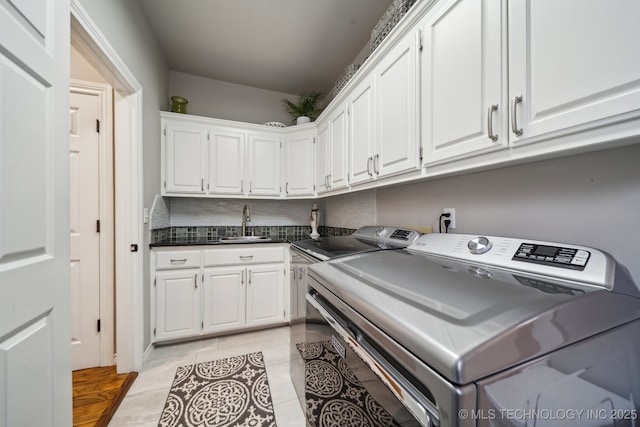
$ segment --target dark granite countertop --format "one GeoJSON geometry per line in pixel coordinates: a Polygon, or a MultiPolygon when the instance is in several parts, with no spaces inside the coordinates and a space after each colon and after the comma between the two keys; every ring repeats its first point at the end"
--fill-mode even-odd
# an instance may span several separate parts
{"type": "Polygon", "coordinates": [[[158,241],[150,244],[149,248],[162,247],[185,246],[214,245],[218,245],[222,246],[235,245],[267,244],[276,243],[288,243],[292,242],[288,239],[273,238],[270,240],[266,240],[246,242],[221,242],[219,237],[208,238],[206,237],[189,237],[181,236],[176,238],[170,238],[158,241]]]}

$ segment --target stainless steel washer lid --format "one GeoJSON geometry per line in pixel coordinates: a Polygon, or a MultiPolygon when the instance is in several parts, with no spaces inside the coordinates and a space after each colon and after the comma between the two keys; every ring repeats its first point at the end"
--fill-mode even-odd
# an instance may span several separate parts
{"type": "Polygon", "coordinates": [[[503,270],[435,257],[413,254],[403,251],[384,251],[352,256],[311,266],[310,275],[421,360],[453,383],[466,384],[587,337],[640,317],[640,300],[591,285],[582,285],[529,274],[503,270]]]}
{"type": "Polygon", "coordinates": [[[293,246],[323,261],[347,255],[385,249],[396,248],[403,248],[408,246],[417,240],[420,235],[417,231],[390,226],[364,226],[356,230],[351,236],[336,236],[319,238],[318,240],[308,239],[292,242],[293,246]]]}

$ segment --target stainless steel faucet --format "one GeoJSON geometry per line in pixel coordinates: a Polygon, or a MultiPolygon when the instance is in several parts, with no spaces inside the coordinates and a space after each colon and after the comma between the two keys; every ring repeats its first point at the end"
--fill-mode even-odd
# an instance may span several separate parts
{"type": "Polygon", "coordinates": [[[249,205],[244,205],[243,211],[242,214],[242,236],[246,236],[246,223],[251,221],[250,214],[250,210],[248,206],[249,205]]]}

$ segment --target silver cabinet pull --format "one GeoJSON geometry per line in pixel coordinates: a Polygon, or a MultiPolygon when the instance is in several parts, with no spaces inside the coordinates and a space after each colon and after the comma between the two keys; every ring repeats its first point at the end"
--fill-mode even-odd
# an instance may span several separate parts
{"type": "Polygon", "coordinates": [[[371,176],[373,175],[371,171],[371,167],[373,159],[373,157],[369,157],[367,160],[367,172],[369,176],[371,176]]]}
{"type": "Polygon", "coordinates": [[[244,277],[245,271],[243,271],[245,270],[241,271],[241,285],[244,285],[244,277]]]}
{"type": "Polygon", "coordinates": [[[201,178],[201,191],[204,191],[204,180],[205,179],[201,178]]]}
{"type": "Polygon", "coordinates": [[[493,132],[493,112],[497,111],[498,109],[498,104],[494,104],[489,107],[488,112],[488,137],[494,142],[498,140],[498,135],[494,135],[493,132]]]}
{"type": "Polygon", "coordinates": [[[287,182],[285,186],[285,190],[286,194],[289,194],[289,188],[288,190],[289,182],[287,182]]]}
{"type": "Polygon", "coordinates": [[[197,278],[198,274],[194,274],[194,285],[196,290],[198,288],[197,283],[197,278]]]}
{"type": "Polygon", "coordinates": [[[250,269],[248,272],[248,284],[251,285],[252,281],[252,272],[250,269]]]}
{"type": "Polygon", "coordinates": [[[244,193],[244,182],[245,181],[241,180],[241,192],[244,193]]]}
{"type": "Polygon", "coordinates": [[[380,173],[379,168],[379,154],[376,154],[373,159],[373,165],[375,174],[377,175],[380,173]]]}
{"type": "Polygon", "coordinates": [[[244,261],[248,261],[253,259],[253,255],[241,255],[239,256],[240,260],[244,261]]]}
{"type": "Polygon", "coordinates": [[[513,98],[512,103],[511,122],[512,128],[512,132],[517,136],[521,136],[523,133],[523,129],[518,129],[517,122],[516,111],[516,107],[523,99],[522,95],[513,98]]]}
{"type": "Polygon", "coordinates": [[[252,181],[250,181],[249,191],[251,194],[252,190],[252,181]]]}
{"type": "Polygon", "coordinates": [[[183,259],[171,259],[170,262],[172,264],[181,264],[186,262],[188,260],[185,258],[183,259]]]}

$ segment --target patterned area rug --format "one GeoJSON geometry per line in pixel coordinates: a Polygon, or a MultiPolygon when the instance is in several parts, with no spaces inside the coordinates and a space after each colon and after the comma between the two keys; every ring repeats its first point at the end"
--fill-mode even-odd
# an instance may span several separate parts
{"type": "Polygon", "coordinates": [[[344,426],[347,419],[349,427],[399,427],[399,425],[383,407],[371,396],[338,353],[334,349],[330,341],[297,343],[296,345],[305,362],[305,393],[307,408],[307,416],[312,425],[324,427],[344,426]]]}
{"type": "Polygon", "coordinates": [[[244,426],[259,427],[275,427],[276,425],[272,402],[262,352],[257,352],[239,356],[185,366],[178,368],[158,425],[160,427],[227,427],[240,427],[244,426]]]}

